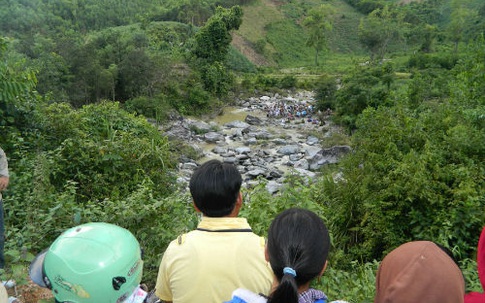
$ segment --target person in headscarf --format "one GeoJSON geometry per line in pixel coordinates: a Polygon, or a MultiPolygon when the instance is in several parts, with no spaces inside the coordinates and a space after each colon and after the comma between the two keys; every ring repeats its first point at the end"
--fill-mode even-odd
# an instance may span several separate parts
{"type": "MultiPolygon", "coordinates": [[[[482,290],[485,290],[485,226],[481,233],[479,240],[477,251],[477,261],[478,275],[482,286],[482,290]]],[[[485,292],[470,292],[465,295],[464,302],[467,303],[485,303],[485,292]]]]}
{"type": "Polygon", "coordinates": [[[382,261],[377,272],[376,281],[376,295],[373,303],[415,303],[419,302],[432,303],[464,303],[465,285],[463,274],[457,264],[447,252],[443,248],[432,242],[428,241],[412,241],[404,244],[391,251],[382,261]]]}

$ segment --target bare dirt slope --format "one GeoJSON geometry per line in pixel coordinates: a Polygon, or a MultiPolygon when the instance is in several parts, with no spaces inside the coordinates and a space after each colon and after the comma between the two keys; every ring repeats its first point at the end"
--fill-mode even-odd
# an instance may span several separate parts
{"type": "Polygon", "coordinates": [[[244,13],[243,17],[243,21],[238,31],[233,34],[232,46],[248,58],[249,61],[258,66],[270,66],[274,64],[270,58],[271,54],[274,50],[271,45],[267,44],[264,46],[265,50],[265,56],[255,50],[254,45],[259,42],[266,40],[266,27],[273,22],[284,19],[283,13],[279,10],[280,2],[273,0],[261,0],[252,5],[244,6],[243,9],[244,13]]]}
{"type": "Polygon", "coordinates": [[[233,34],[232,37],[232,45],[251,62],[256,65],[259,66],[264,66],[269,65],[269,63],[267,59],[262,55],[257,53],[252,46],[250,42],[249,42],[243,37],[237,34],[233,34]]]}

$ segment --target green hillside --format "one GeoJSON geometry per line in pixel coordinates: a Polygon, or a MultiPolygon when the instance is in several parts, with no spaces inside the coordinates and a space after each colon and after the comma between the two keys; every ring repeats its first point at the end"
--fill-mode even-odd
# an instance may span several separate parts
{"type": "MultiPolygon", "coordinates": [[[[277,1],[265,0],[260,0],[243,7],[244,13],[243,22],[240,28],[235,34],[238,38],[234,39],[233,46],[247,55],[249,60],[257,64],[262,62],[268,66],[276,66],[281,68],[298,67],[311,67],[314,62],[315,50],[305,45],[307,38],[305,30],[300,24],[307,11],[313,7],[322,3],[322,1],[299,1],[283,4],[277,1]],[[252,52],[247,50],[248,43],[253,48],[252,52]]],[[[333,29],[328,38],[328,48],[332,58],[334,56],[342,60],[341,54],[366,55],[358,41],[357,30],[360,18],[364,16],[342,0],[331,1],[336,13],[333,19],[333,29]]],[[[332,59],[324,64],[331,64],[332,59]]],[[[323,59],[327,55],[321,55],[323,59]]]]}
{"type": "Polygon", "coordinates": [[[479,16],[483,14],[483,3],[479,0],[456,1],[452,0],[434,0],[420,1],[406,0],[368,1],[346,0],[323,1],[307,0],[285,1],[263,0],[257,0],[243,7],[244,13],[243,22],[240,28],[234,35],[233,46],[240,51],[252,62],[257,65],[281,68],[293,68],[297,67],[312,68],[314,64],[315,49],[305,46],[309,34],[301,25],[302,21],[308,14],[309,10],[324,3],[330,5],[335,11],[331,19],[334,28],[326,37],[327,50],[319,56],[323,64],[318,70],[327,72],[343,70],[345,66],[356,61],[360,62],[367,61],[369,57],[369,53],[359,40],[358,31],[360,20],[366,18],[372,7],[381,8],[385,5],[394,6],[395,10],[403,14],[406,28],[402,27],[403,35],[400,39],[395,39],[389,46],[389,57],[399,57],[411,55],[419,46],[414,44],[413,35],[427,24],[437,27],[436,42],[440,45],[449,45],[449,28],[453,6],[468,10],[463,20],[470,19],[464,30],[463,39],[471,39],[468,33],[475,33],[478,27],[484,25],[479,16]]]}
{"type": "Polygon", "coordinates": [[[331,50],[336,53],[363,54],[362,46],[358,40],[357,30],[360,20],[363,16],[363,14],[358,12],[344,1],[342,0],[332,2],[332,5],[336,8],[337,13],[334,19],[334,26],[328,42],[331,50]]]}

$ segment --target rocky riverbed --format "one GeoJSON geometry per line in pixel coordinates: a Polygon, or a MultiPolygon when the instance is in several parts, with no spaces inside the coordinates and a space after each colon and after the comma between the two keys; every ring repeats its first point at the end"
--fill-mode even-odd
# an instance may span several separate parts
{"type": "Polygon", "coordinates": [[[345,145],[322,147],[322,140],[340,130],[331,123],[331,112],[322,113],[313,111],[314,97],[312,92],[304,91],[285,96],[277,94],[271,95],[264,95],[238,100],[235,106],[226,108],[220,115],[209,121],[190,118],[180,118],[161,130],[170,138],[182,140],[192,146],[197,152],[197,159],[191,159],[182,155],[179,165],[179,182],[187,183],[194,170],[203,162],[215,158],[236,165],[243,176],[245,186],[250,187],[260,182],[261,178],[268,181],[266,187],[270,193],[275,193],[280,190],[288,174],[297,174],[312,179],[316,178],[322,166],[338,162],[340,158],[351,150],[349,146],[345,145]],[[301,109],[308,109],[304,116],[300,113],[301,109]]]}

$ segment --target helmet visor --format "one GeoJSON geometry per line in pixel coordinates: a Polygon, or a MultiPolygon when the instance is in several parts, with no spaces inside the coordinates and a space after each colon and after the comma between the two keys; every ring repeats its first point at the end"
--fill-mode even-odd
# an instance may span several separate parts
{"type": "Polygon", "coordinates": [[[33,261],[31,263],[29,269],[29,275],[32,281],[36,284],[42,287],[47,288],[49,288],[48,287],[45,282],[44,277],[45,277],[43,267],[45,257],[48,250],[49,249],[45,249],[35,257],[33,261]]]}

